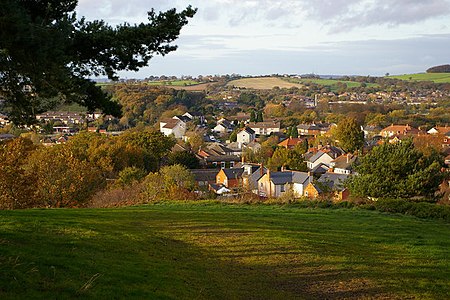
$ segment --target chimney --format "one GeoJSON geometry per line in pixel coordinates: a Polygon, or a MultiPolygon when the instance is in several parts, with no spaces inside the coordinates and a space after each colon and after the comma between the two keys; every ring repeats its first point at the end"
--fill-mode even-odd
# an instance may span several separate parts
{"type": "Polygon", "coordinates": [[[264,168],[263,163],[260,163],[260,176],[262,177],[264,174],[264,168]]]}
{"type": "Polygon", "coordinates": [[[286,170],[285,166],[283,164],[281,167],[281,172],[285,172],[286,170]]]}
{"type": "Polygon", "coordinates": [[[245,157],[243,154],[241,157],[241,163],[244,164],[245,162],[245,157]]]}
{"type": "Polygon", "coordinates": [[[349,163],[350,158],[351,154],[349,152],[347,155],[347,163],[349,163]]]}

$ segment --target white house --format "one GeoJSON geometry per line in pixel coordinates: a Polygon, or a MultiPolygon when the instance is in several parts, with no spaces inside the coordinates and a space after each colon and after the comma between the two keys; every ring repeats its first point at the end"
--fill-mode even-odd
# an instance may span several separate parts
{"type": "Polygon", "coordinates": [[[223,118],[218,121],[216,126],[213,129],[214,132],[219,133],[229,133],[233,131],[234,127],[231,123],[231,122],[226,119],[223,118]]]}
{"type": "Polygon", "coordinates": [[[323,164],[329,167],[331,166],[331,162],[335,159],[329,153],[321,151],[318,151],[317,153],[312,156],[306,161],[308,169],[312,170],[313,169],[317,166],[321,164],[323,164]]]}
{"type": "Polygon", "coordinates": [[[300,197],[304,195],[305,188],[309,183],[313,181],[313,176],[309,173],[295,171],[291,171],[271,172],[268,169],[266,174],[262,175],[262,177],[258,179],[258,192],[260,196],[268,197],[270,198],[275,197],[279,197],[289,190],[293,191],[295,197],[300,197]]]}
{"type": "Polygon", "coordinates": [[[185,135],[186,129],[186,123],[178,119],[168,119],[160,121],[160,131],[166,136],[174,135],[176,139],[180,139],[185,135]]]}
{"type": "Polygon", "coordinates": [[[240,131],[237,135],[237,142],[240,144],[246,143],[247,144],[255,140],[255,131],[248,127],[246,127],[240,131]]]}
{"type": "Polygon", "coordinates": [[[280,122],[274,121],[267,121],[263,122],[254,122],[249,124],[248,127],[250,127],[254,131],[256,135],[269,135],[273,133],[277,133],[281,131],[280,128],[280,122]]]}

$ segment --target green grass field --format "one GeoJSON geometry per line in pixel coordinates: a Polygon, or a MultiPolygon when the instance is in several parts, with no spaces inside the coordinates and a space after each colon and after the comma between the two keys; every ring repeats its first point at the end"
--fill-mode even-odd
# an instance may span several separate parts
{"type": "Polygon", "coordinates": [[[389,76],[389,78],[394,78],[403,80],[414,81],[433,81],[437,83],[450,83],[450,73],[420,73],[416,74],[411,74],[399,75],[389,76]]]}
{"type": "MultiPolygon", "coordinates": [[[[329,87],[331,91],[335,92],[339,89],[338,88],[337,84],[340,82],[346,84],[348,88],[360,87],[361,83],[352,81],[346,81],[335,79],[304,79],[286,78],[287,81],[302,84],[308,83],[308,82],[317,84],[322,86],[329,87]]],[[[367,83],[365,84],[369,87],[374,87],[379,85],[371,83],[367,83]]]]}
{"type": "Polygon", "coordinates": [[[175,80],[173,81],[151,81],[147,82],[147,85],[156,86],[188,86],[200,84],[199,82],[191,80],[175,80]]]}
{"type": "Polygon", "coordinates": [[[0,211],[0,299],[60,299],[75,298],[108,299],[341,299],[369,298],[396,299],[446,299],[450,293],[450,224],[442,222],[361,210],[341,209],[309,209],[292,206],[246,205],[227,205],[201,202],[197,203],[165,203],[139,207],[112,209],[67,209],[8,211],[0,211]]]}

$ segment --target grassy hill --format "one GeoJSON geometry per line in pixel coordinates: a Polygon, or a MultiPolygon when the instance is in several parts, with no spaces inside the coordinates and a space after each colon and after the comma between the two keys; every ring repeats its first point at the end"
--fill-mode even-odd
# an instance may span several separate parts
{"type": "Polygon", "coordinates": [[[227,83],[228,86],[233,86],[242,88],[253,89],[271,89],[275,87],[284,88],[298,87],[302,87],[302,85],[297,83],[288,82],[279,78],[275,77],[258,77],[256,78],[244,78],[236,80],[233,80],[227,83]]]}
{"type": "Polygon", "coordinates": [[[403,80],[416,81],[433,81],[437,83],[450,83],[450,73],[420,73],[416,74],[409,74],[399,75],[389,76],[389,78],[395,78],[403,80]]]}
{"type": "MultiPolygon", "coordinates": [[[[306,79],[287,78],[286,80],[290,82],[302,84],[311,83],[317,84],[325,87],[329,87],[331,91],[336,92],[338,89],[338,83],[345,83],[348,88],[359,87],[361,86],[361,83],[353,81],[348,81],[336,79],[319,79],[321,78],[316,79],[304,78],[306,79]]],[[[373,86],[379,86],[376,84],[370,83],[366,83],[366,85],[370,87],[373,86]]]]}
{"type": "Polygon", "coordinates": [[[9,211],[0,211],[0,299],[61,299],[72,298],[113,299],[253,299],[414,298],[446,299],[450,293],[450,225],[439,221],[423,220],[407,216],[391,215],[370,211],[343,209],[306,209],[300,207],[229,205],[199,202],[195,203],[164,203],[141,207],[113,209],[65,209],[9,211]]]}

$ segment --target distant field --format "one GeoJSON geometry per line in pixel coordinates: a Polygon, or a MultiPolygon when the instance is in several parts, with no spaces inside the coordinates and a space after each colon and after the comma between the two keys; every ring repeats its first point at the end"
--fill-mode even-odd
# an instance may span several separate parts
{"type": "Polygon", "coordinates": [[[228,205],[206,202],[164,203],[141,207],[109,209],[63,209],[0,211],[0,299],[267,299],[447,299],[450,294],[450,224],[442,222],[354,209],[309,209],[292,206],[246,205],[228,205]]]}
{"type": "Polygon", "coordinates": [[[271,89],[275,87],[286,88],[297,87],[301,89],[302,85],[297,83],[288,82],[276,77],[262,77],[260,78],[245,78],[231,81],[226,85],[230,86],[234,86],[242,88],[253,89],[271,89]]]}
{"type": "Polygon", "coordinates": [[[389,78],[395,78],[403,80],[422,81],[433,81],[437,83],[450,83],[450,73],[420,73],[416,74],[411,74],[399,75],[389,76],[389,78]]]}
{"type": "MultiPolygon", "coordinates": [[[[287,80],[290,82],[296,82],[294,83],[304,84],[308,82],[314,83],[320,85],[328,87],[332,90],[330,91],[336,91],[338,88],[337,84],[340,82],[340,83],[344,83],[350,88],[357,87],[361,86],[361,83],[352,81],[346,81],[335,79],[301,79],[289,78],[285,80],[287,80]]],[[[375,86],[379,86],[376,84],[370,83],[365,84],[369,87],[375,86]]]]}
{"type": "Polygon", "coordinates": [[[61,105],[53,109],[55,111],[70,112],[74,112],[83,113],[87,112],[87,108],[76,103],[71,103],[73,104],[69,104],[61,105]]]}
{"type": "Polygon", "coordinates": [[[196,81],[190,80],[175,80],[173,81],[150,81],[146,83],[147,85],[160,86],[187,86],[200,84],[196,81]]]}
{"type": "Polygon", "coordinates": [[[206,90],[209,85],[215,82],[212,82],[208,83],[204,83],[192,85],[182,86],[184,85],[172,86],[168,86],[166,87],[172,88],[176,90],[180,90],[197,91],[202,91],[206,90]]]}

